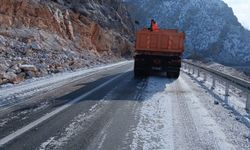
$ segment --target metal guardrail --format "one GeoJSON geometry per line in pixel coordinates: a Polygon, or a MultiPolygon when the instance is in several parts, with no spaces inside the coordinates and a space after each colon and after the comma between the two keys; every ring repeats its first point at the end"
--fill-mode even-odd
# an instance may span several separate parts
{"type": "Polygon", "coordinates": [[[247,81],[230,75],[214,70],[213,69],[198,65],[194,63],[184,60],[182,61],[184,69],[188,70],[189,73],[194,74],[195,74],[195,70],[197,72],[197,76],[200,77],[201,73],[203,73],[204,81],[206,81],[208,75],[212,76],[212,87],[210,88],[214,89],[216,85],[216,81],[221,81],[225,83],[225,96],[229,96],[229,90],[230,86],[233,86],[243,91],[246,95],[246,110],[249,111],[250,111],[250,81],[247,81]]]}

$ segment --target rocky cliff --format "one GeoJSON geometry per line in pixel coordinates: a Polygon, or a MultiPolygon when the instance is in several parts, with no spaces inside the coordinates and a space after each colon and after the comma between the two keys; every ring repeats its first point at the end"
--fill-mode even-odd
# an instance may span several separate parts
{"type": "Polygon", "coordinates": [[[135,19],[140,21],[140,26],[148,26],[150,19],[155,18],[161,28],[176,28],[186,33],[186,43],[185,45],[186,49],[184,57],[203,60],[210,60],[229,65],[250,65],[250,32],[242,27],[233,13],[232,9],[227,6],[222,0],[153,0],[126,0],[127,4],[132,12],[135,19]]]}
{"type": "Polygon", "coordinates": [[[133,34],[133,26],[126,9],[120,0],[108,0],[106,1],[96,0],[11,0],[0,0],[0,84],[11,82],[12,83],[18,83],[26,78],[39,77],[47,74],[70,70],[91,66],[97,64],[117,61],[123,57],[127,57],[131,55],[132,45],[131,41],[133,34]]]}

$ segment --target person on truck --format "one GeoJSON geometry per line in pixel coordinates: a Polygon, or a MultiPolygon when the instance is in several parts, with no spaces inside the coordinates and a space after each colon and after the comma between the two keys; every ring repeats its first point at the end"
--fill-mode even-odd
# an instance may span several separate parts
{"type": "Polygon", "coordinates": [[[157,24],[155,20],[153,19],[151,19],[151,24],[149,30],[152,31],[158,31],[159,29],[157,24]]]}

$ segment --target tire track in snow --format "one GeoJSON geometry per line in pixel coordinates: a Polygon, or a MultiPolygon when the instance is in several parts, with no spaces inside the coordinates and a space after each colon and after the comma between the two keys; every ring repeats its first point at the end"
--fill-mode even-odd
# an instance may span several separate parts
{"type": "MultiPolygon", "coordinates": [[[[179,103],[179,105],[185,106],[181,108],[183,112],[182,115],[190,114],[186,116],[187,120],[191,120],[191,122],[185,122],[187,123],[183,126],[191,126],[189,127],[194,129],[192,130],[191,130],[187,128],[187,133],[190,135],[186,138],[189,140],[193,139],[189,136],[193,133],[189,131],[195,131],[194,135],[198,133],[197,137],[194,136],[193,138],[200,138],[196,140],[191,141],[194,142],[194,141],[198,142],[194,145],[190,145],[193,146],[198,146],[202,149],[228,149],[232,150],[236,148],[230,143],[228,141],[220,126],[218,126],[214,119],[211,117],[206,109],[201,103],[198,97],[194,94],[195,92],[191,90],[190,85],[187,84],[185,80],[181,77],[175,82],[176,90],[177,91],[179,91],[176,95],[178,101],[175,103],[179,103]]],[[[183,119],[182,121],[186,121],[186,118],[185,120],[183,119]]]]}
{"type": "MultiPolygon", "coordinates": [[[[65,110],[70,107],[74,104],[78,102],[84,98],[90,95],[104,87],[111,83],[117,79],[123,76],[125,74],[121,74],[119,75],[118,75],[105,82],[97,87],[86,93],[76,98],[71,101],[70,101],[64,105],[60,107],[59,107],[51,112],[36,120],[21,128],[15,131],[7,136],[3,137],[5,138],[0,139],[0,147],[1,147],[8,143],[17,138],[23,134],[29,131],[33,128],[44,122],[54,116],[58,114],[64,110],[65,110]]],[[[127,69],[125,72],[128,71],[127,69]]]]}
{"type": "Polygon", "coordinates": [[[133,131],[133,140],[130,146],[131,150],[141,149],[145,150],[160,149],[167,149],[169,150],[174,149],[173,140],[173,136],[172,111],[172,107],[171,100],[166,99],[164,91],[166,87],[166,85],[172,82],[171,80],[159,78],[151,77],[153,78],[149,78],[147,86],[144,92],[145,94],[143,98],[142,106],[138,113],[139,118],[139,122],[137,126],[133,131]]]}
{"type": "Polygon", "coordinates": [[[137,126],[133,131],[133,141],[130,147],[132,150],[139,149],[151,150],[152,149],[220,149],[228,149],[232,150],[236,148],[230,143],[228,141],[221,129],[211,117],[208,112],[199,101],[199,98],[194,94],[195,92],[190,90],[189,86],[181,76],[178,80],[172,80],[153,77],[149,78],[148,85],[144,93],[144,101],[137,115],[139,116],[139,122],[137,126]]]}

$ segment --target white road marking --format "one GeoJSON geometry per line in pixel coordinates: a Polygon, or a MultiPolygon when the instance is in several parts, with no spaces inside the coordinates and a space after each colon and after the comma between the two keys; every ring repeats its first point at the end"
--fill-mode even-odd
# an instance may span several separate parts
{"type": "Polygon", "coordinates": [[[97,73],[102,72],[103,70],[107,71],[114,68],[115,67],[119,67],[130,63],[133,61],[123,61],[125,62],[121,62],[104,66],[100,67],[93,68],[81,70],[72,73],[68,72],[63,73],[54,75],[54,76],[49,77],[45,77],[33,82],[20,84],[13,87],[0,89],[0,107],[4,107],[0,109],[0,113],[2,113],[9,109],[26,102],[26,100],[22,101],[26,97],[30,96],[43,91],[48,91],[62,86],[73,82],[79,79],[79,77],[81,78],[90,76],[97,73]],[[8,100],[8,103],[4,103],[7,102],[8,100]]]}
{"type": "MultiPolygon", "coordinates": [[[[13,140],[19,136],[30,130],[36,126],[47,120],[52,117],[64,110],[86,97],[100,89],[109,84],[120,77],[124,75],[123,73],[107,81],[99,86],[88,92],[73,100],[64,105],[53,111],[40,118],[35,121],[31,123],[26,126],[25,126],[20,129],[19,129],[11,134],[5,137],[0,140],[0,147],[1,147],[9,142],[13,140]]],[[[128,70],[124,72],[124,73],[128,71],[128,70]]]]}

